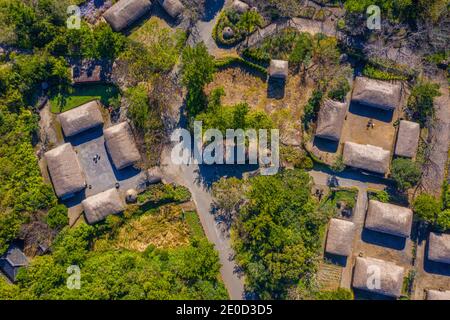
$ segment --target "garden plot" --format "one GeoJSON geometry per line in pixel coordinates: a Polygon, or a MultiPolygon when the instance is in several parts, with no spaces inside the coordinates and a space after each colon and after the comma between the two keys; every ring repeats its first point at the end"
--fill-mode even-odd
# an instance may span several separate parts
{"type": "Polygon", "coordinates": [[[245,102],[249,104],[250,108],[257,110],[264,111],[273,119],[276,128],[277,126],[280,130],[281,141],[285,144],[290,145],[301,145],[301,117],[303,113],[303,107],[308,100],[312,92],[312,87],[308,85],[302,86],[299,76],[290,76],[284,89],[284,96],[280,98],[271,98],[270,87],[264,77],[257,75],[252,71],[241,67],[232,67],[220,71],[215,74],[213,82],[208,85],[205,92],[208,94],[215,88],[222,86],[226,94],[222,99],[222,105],[234,105],[238,103],[245,102]]]}

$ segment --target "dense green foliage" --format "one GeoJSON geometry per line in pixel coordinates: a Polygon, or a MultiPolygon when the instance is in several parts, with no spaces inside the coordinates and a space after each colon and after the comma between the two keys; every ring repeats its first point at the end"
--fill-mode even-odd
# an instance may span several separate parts
{"type": "Polygon", "coordinates": [[[37,127],[36,117],[29,111],[25,110],[19,110],[18,113],[11,113],[4,107],[0,106],[0,178],[2,182],[0,189],[0,253],[6,250],[8,243],[17,237],[21,224],[26,222],[30,215],[40,210],[44,210],[56,205],[56,199],[50,185],[45,184],[42,178],[34,151],[31,142],[31,137],[37,127]]]}
{"type": "Polygon", "coordinates": [[[46,221],[49,226],[54,229],[61,229],[67,225],[69,224],[68,211],[67,207],[61,204],[54,207],[49,210],[47,216],[46,221]]]}
{"type": "Polygon", "coordinates": [[[421,172],[420,168],[416,163],[409,159],[403,158],[398,158],[393,160],[392,164],[391,175],[395,181],[398,189],[404,191],[411,188],[416,185],[419,181],[421,176],[421,172]]]}
{"type": "Polygon", "coordinates": [[[245,36],[249,35],[254,32],[257,27],[261,27],[264,21],[260,14],[256,11],[251,10],[243,13],[242,14],[232,9],[229,9],[222,12],[221,13],[213,30],[212,35],[215,40],[220,44],[227,45],[232,45],[237,43],[243,40],[245,36]],[[233,36],[227,38],[224,34],[224,28],[229,28],[232,30],[233,36]]]}
{"type": "Polygon", "coordinates": [[[213,56],[212,58],[203,42],[193,47],[186,47],[182,55],[182,78],[183,84],[187,87],[188,91],[186,106],[188,114],[192,117],[194,117],[205,108],[207,100],[203,91],[204,86],[213,80],[213,74],[215,69],[213,56]]]}
{"type": "Polygon", "coordinates": [[[418,120],[423,126],[427,120],[433,117],[434,114],[433,101],[434,98],[440,95],[439,90],[439,85],[421,81],[413,87],[410,96],[408,100],[407,106],[409,110],[412,114],[413,119],[418,120]]]}
{"type": "Polygon", "coordinates": [[[327,217],[317,212],[316,205],[310,194],[310,177],[306,172],[298,171],[287,171],[275,176],[261,176],[250,179],[249,191],[245,194],[249,201],[241,208],[232,231],[233,245],[236,251],[236,259],[246,273],[246,282],[247,290],[255,293],[261,298],[265,299],[285,297],[289,287],[296,285],[299,279],[311,276],[315,271],[315,258],[321,245],[321,237],[324,225],[327,221],[327,217]]]}
{"type": "Polygon", "coordinates": [[[220,98],[225,94],[223,88],[216,88],[211,92],[206,110],[196,117],[196,121],[203,121],[203,130],[214,129],[218,129],[225,135],[227,129],[256,129],[254,130],[263,129],[271,129],[273,126],[271,119],[264,112],[251,110],[247,103],[242,103],[232,106],[222,106],[220,98]]]}
{"type": "Polygon", "coordinates": [[[427,194],[420,194],[415,200],[413,204],[413,210],[421,220],[429,223],[434,224],[438,216],[441,211],[441,206],[440,201],[431,195],[427,194]]]}
{"type": "Polygon", "coordinates": [[[124,250],[110,250],[102,251],[90,250],[96,236],[94,227],[83,224],[73,229],[66,229],[58,236],[53,249],[53,254],[35,258],[27,269],[22,269],[19,274],[17,286],[8,286],[0,283],[0,291],[3,297],[13,299],[159,299],[223,299],[227,297],[225,289],[217,280],[217,276],[220,266],[218,256],[211,245],[205,240],[194,240],[190,246],[167,250],[157,249],[151,246],[142,253],[124,250]],[[67,268],[72,265],[79,265],[81,273],[80,290],[68,290],[66,283],[70,282],[67,268]]]}

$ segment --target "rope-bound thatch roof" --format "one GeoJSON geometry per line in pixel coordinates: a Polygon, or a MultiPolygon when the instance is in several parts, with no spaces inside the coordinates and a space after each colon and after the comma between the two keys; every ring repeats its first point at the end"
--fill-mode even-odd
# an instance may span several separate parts
{"type": "Polygon", "coordinates": [[[370,145],[363,145],[352,142],[346,142],[344,147],[343,156],[344,164],[353,167],[378,173],[383,174],[387,173],[389,168],[390,156],[390,152],[379,147],[370,145]]]}
{"type": "Polygon", "coordinates": [[[121,0],[118,2],[109,9],[103,15],[105,19],[111,26],[115,31],[120,31],[128,27],[137,20],[141,17],[149,12],[152,4],[150,0],[121,0]]]}
{"type": "Polygon", "coordinates": [[[450,300],[450,291],[444,291],[434,290],[428,289],[427,292],[426,299],[429,300],[450,300]]]}
{"type": "Polygon", "coordinates": [[[169,15],[174,19],[180,16],[183,12],[185,8],[183,4],[178,0],[158,0],[160,4],[169,15]]]}
{"type": "Polygon", "coordinates": [[[288,61],[280,60],[271,60],[269,69],[269,73],[270,77],[275,78],[283,79],[287,79],[288,75],[288,61]]]}
{"type": "Polygon", "coordinates": [[[60,114],[59,119],[64,133],[66,137],[69,137],[75,135],[84,131],[98,126],[103,124],[103,118],[100,110],[100,106],[98,101],[91,101],[79,107],[70,110],[60,114]]]}
{"type": "Polygon", "coordinates": [[[351,254],[353,246],[353,240],[356,232],[356,228],[353,222],[340,219],[331,219],[329,226],[327,239],[326,246],[326,252],[337,255],[344,256],[348,256],[351,254]]]}
{"type": "Polygon", "coordinates": [[[401,89],[400,85],[378,80],[371,79],[363,77],[356,77],[354,84],[354,88],[353,92],[352,101],[365,105],[386,110],[393,110],[398,106],[401,98],[401,89]]]}
{"type": "Polygon", "coordinates": [[[125,204],[116,188],[114,188],[103,192],[90,197],[82,201],[82,204],[87,222],[91,224],[98,222],[104,219],[108,216],[112,214],[117,214],[125,210],[125,204]]]}
{"type": "Polygon", "coordinates": [[[130,126],[126,121],[121,123],[104,130],[104,135],[107,149],[110,155],[115,166],[119,170],[134,164],[141,159],[140,154],[136,146],[132,132],[130,126]]]}
{"type": "Polygon", "coordinates": [[[64,198],[69,197],[85,188],[85,179],[77,156],[71,144],[66,143],[50,151],[46,152],[44,156],[46,160],[49,172],[52,180],[56,195],[60,198],[64,198]]]}
{"type": "Polygon", "coordinates": [[[327,139],[335,141],[339,141],[341,136],[343,125],[345,118],[347,108],[346,104],[328,99],[326,99],[321,108],[318,117],[316,133],[316,136],[327,139]]]}
{"type": "Polygon", "coordinates": [[[433,261],[438,262],[450,264],[450,234],[436,233],[430,233],[429,237],[429,241],[428,258],[433,261]]]}
{"type": "Polygon", "coordinates": [[[242,14],[250,9],[250,6],[246,3],[242,1],[238,0],[234,0],[231,6],[232,9],[237,12],[242,14]]]}
{"type": "Polygon", "coordinates": [[[417,123],[403,120],[400,121],[396,146],[395,150],[395,154],[399,156],[407,157],[411,158],[415,157],[417,150],[419,141],[420,131],[420,125],[417,123]]]}
{"type": "Polygon", "coordinates": [[[404,268],[396,265],[393,263],[373,258],[367,258],[357,257],[353,277],[353,286],[354,288],[368,291],[392,297],[400,297],[403,283],[404,272],[404,268]],[[377,276],[379,276],[379,285],[377,285],[377,276]]]}
{"type": "Polygon", "coordinates": [[[411,209],[395,205],[374,200],[370,200],[366,219],[365,226],[368,229],[393,235],[401,237],[408,237],[410,236],[413,218],[413,213],[411,209]]]}

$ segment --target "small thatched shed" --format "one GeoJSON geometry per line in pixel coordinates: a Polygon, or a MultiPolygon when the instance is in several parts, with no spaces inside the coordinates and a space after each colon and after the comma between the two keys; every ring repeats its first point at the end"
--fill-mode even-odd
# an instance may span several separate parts
{"type": "Polygon", "coordinates": [[[450,264],[450,234],[436,233],[430,232],[429,238],[428,259],[432,261],[443,263],[450,264]]]}
{"type": "Polygon", "coordinates": [[[400,85],[378,80],[371,79],[363,77],[355,77],[352,101],[363,105],[386,110],[392,110],[396,109],[400,102],[401,96],[401,89],[400,85]]]}
{"type": "Polygon", "coordinates": [[[370,200],[365,224],[365,227],[372,230],[397,236],[402,237],[409,237],[411,232],[413,217],[413,213],[411,209],[395,205],[374,200],[370,200]]]}
{"type": "Polygon", "coordinates": [[[104,72],[103,68],[101,64],[91,60],[85,60],[77,64],[72,65],[71,68],[72,82],[75,84],[80,84],[93,83],[100,82],[105,80],[104,72]]]}
{"type": "Polygon", "coordinates": [[[407,157],[411,158],[415,157],[417,150],[419,141],[420,131],[420,125],[417,123],[403,120],[400,121],[396,146],[395,150],[395,154],[399,156],[407,157]]]}
{"type": "Polygon", "coordinates": [[[321,108],[318,115],[317,127],[316,132],[316,136],[321,138],[328,139],[334,141],[339,141],[341,136],[343,126],[347,109],[346,104],[328,99],[326,99],[321,108]]]}
{"type": "Polygon", "coordinates": [[[231,6],[232,9],[237,12],[242,14],[243,13],[244,13],[250,9],[250,6],[246,3],[242,1],[238,0],[234,0],[231,6]]]}
{"type": "Polygon", "coordinates": [[[330,222],[328,232],[326,246],[326,252],[336,255],[344,256],[348,256],[351,254],[353,246],[353,241],[355,236],[356,228],[353,222],[340,219],[336,219],[332,218],[330,222]]]}
{"type": "Polygon", "coordinates": [[[81,106],[62,113],[58,116],[64,133],[66,137],[70,137],[92,128],[99,126],[103,124],[103,118],[100,109],[100,105],[98,101],[91,101],[81,106]]]}
{"type": "Polygon", "coordinates": [[[446,290],[448,291],[433,290],[429,289],[430,290],[427,290],[426,300],[450,300],[450,291],[446,290]]]}
{"type": "Polygon", "coordinates": [[[76,153],[71,144],[67,143],[45,153],[44,155],[56,194],[59,198],[66,199],[72,197],[75,193],[84,189],[86,185],[82,170],[76,153]]]}
{"type": "Polygon", "coordinates": [[[147,180],[149,184],[156,184],[161,182],[163,178],[163,174],[160,168],[156,166],[149,169],[148,168],[147,175],[147,180]]]}
{"type": "Polygon", "coordinates": [[[288,75],[288,61],[280,60],[271,60],[269,70],[269,76],[272,78],[283,79],[287,79],[288,75]]]}
{"type": "Polygon", "coordinates": [[[370,145],[363,145],[352,142],[346,142],[344,146],[343,156],[344,164],[353,167],[378,173],[383,174],[387,173],[389,169],[390,156],[390,152],[379,147],[370,145]]]}
{"type": "Polygon", "coordinates": [[[144,15],[150,11],[152,4],[150,0],[120,0],[104,13],[103,17],[111,26],[114,31],[120,31],[128,27],[144,15]]]}
{"type": "Polygon", "coordinates": [[[378,259],[357,257],[353,277],[353,286],[354,288],[376,293],[392,297],[399,297],[401,293],[404,275],[404,268],[396,265],[393,263],[378,259]],[[379,284],[376,278],[379,276],[379,284]]]}
{"type": "Polygon", "coordinates": [[[178,0],[158,0],[160,4],[167,13],[169,15],[174,19],[178,18],[183,12],[185,9],[184,5],[178,0]]]}
{"type": "Polygon", "coordinates": [[[136,146],[133,135],[130,125],[126,122],[121,123],[104,130],[104,135],[107,149],[110,155],[115,166],[119,170],[134,164],[141,159],[140,154],[136,146]]]}
{"type": "Polygon", "coordinates": [[[125,209],[125,204],[119,193],[117,189],[113,188],[95,195],[88,198],[82,201],[82,205],[84,210],[85,217],[88,223],[91,224],[98,222],[105,219],[108,216],[112,214],[117,214],[123,212],[125,209]]]}

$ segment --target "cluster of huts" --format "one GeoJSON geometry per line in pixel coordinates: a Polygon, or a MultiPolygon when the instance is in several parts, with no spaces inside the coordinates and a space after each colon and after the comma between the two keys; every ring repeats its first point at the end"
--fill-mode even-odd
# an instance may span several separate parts
{"type": "MultiPolygon", "coordinates": [[[[391,297],[397,298],[401,296],[403,281],[406,274],[405,268],[394,263],[371,257],[362,257],[358,256],[356,259],[353,272],[353,288],[367,291],[391,297]],[[373,277],[379,277],[378,281],[373,277]]],[[[411,209],[395,205],[374,200],[369,200],[369,203],[364,226],[366,229],[402,238],[406,238],[410,237],[413,220],[413,213],[411,209]]],[[[330,220],[325,249],[326,253],[337,256],[351,258],[357,230],[356,225],[351,221],[334,218],[330,220]]],[[[428,244],[429,249],[427,258],[431,261],[448,264],[450,264],[450,235],[444,234],[430,233],[428,244]]],[[[449,298],[449,293],[444,294],[443,292],[434,290],[429,290],[427,297],[429,299],[449,298]]]]}
{"type": "MultiPolygon", "coordinates": [[[[351,103],[358,104],[363,107],[380,109],[380,110],[393,112],[399,106],[401,99],[401,86],[398,84],[393,84],[388,82],[361,77],[356,77],[353,90],[351,103]]],[[[355,168],[384,175],[389,172],[391,156],[391,150],[386,150],[378,146],[366,144],[361,144],[349,141],[345,141],[343,151],[343,161],[345,165],[355,168]]],[[[317,137],[335,142],[340,142],[345,119],[348,108],[348,103],[343,103],[327,99],[322,105],[318,115],[317,125],[315,135],[317,137]]],[[[399,124],[396,145],[394,152],[396,156],[414,158],[416,154],[418,146],[420,131],[420,124],[404,120],[401,120],[399,124]]]]}
{"type": "MultiPolygon", "coordinates": [[[[111,26],[113,30],[118,32],[127,29],[142,17],[150,13],[152,6],[152,0],[120,0],[104,13],[103,17],[111,26]]],[[[178,0],[156,0],[159,4],[171,18],[176,19],[182,16],[182,14],[185,9],[184,5],[178,0]]]]}
{"type": "MultiPolygon", "coordinates": [[[[45,153],[44,155],[56,195],[63,200],[67,200],[86,188],[86,182],[84,173],[79,161],[77,153],[71,143],[65,143],[45,153]]],[[[126,121],[106,128],[103,132],[106,147],[113,164],[117,170],[121,170],[135,164],[141,159],[140,154],[135,143],[133,134],[130,126],[126,121]]],[[[58,118],[65,136],[70,137],[80,134],[90,129],[104,125],[103,118],[100,109],[101,107],[99,101],[93,101],[79,107],[60,114],[58,118]]],[[[89,197],[81,202],[85,213],[86,220],[90,223],[94,223],[103,219],[109,214],[115,214],[124,210],[125,206],[124,201],[116,188],[89,197]]]]}

